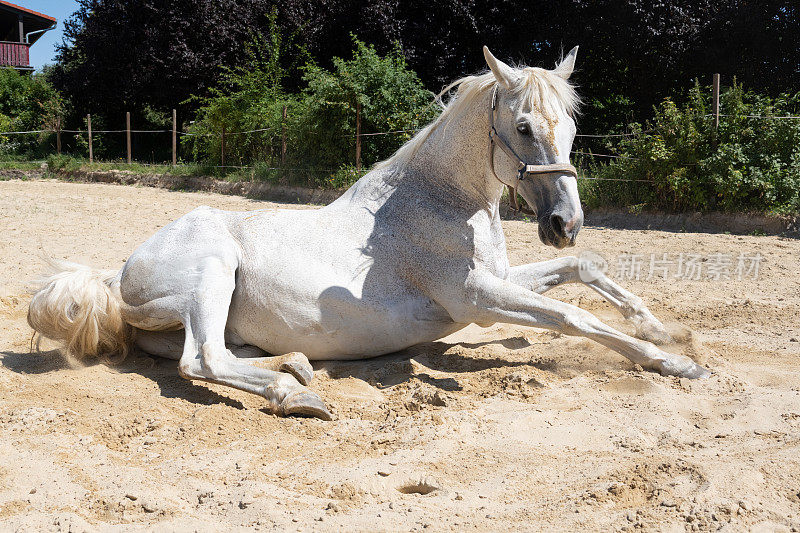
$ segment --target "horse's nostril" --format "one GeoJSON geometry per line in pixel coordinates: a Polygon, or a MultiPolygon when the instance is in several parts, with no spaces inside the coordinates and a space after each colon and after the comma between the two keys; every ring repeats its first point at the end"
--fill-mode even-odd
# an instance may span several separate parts
{"type": "Polygon", "coordinates": [[[564,222],[560,215],[553,214],[550,218],[551,227],[556,235],[562,237],[566,237],[566,233],[564,227],[564,222]]]}

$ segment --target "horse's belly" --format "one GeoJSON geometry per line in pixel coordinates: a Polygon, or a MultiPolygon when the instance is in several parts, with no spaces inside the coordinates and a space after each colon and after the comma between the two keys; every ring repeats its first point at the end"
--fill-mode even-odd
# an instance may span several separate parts
{"type": "Polygon", "coordinates": [[[422,295],[408,294],[379,301],[369,298],[364,299],[356,298],[342,287],[333,286],[321,292],[316,300],[298,295],[294,298],[279,297],[273,300],[266,300],[260,297],[253,298],[241,292],[234,296],[227,328],[245,342],[259,347],[275,355],[296,351],[302,352],[311,360],[338,359],[356,359],[377,356],[397,351],[422,342],[428,342],[445,336],[462,328],[464,324],[456,324],[442,307],[422,295]]]}

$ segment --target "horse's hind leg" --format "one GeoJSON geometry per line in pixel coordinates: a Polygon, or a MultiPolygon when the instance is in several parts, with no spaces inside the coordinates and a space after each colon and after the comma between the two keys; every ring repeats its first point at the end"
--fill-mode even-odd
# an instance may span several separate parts
{"type": "Polygon", "coordinates": [[[283,372],[291,374],[303,385],[309,385],[313,377],[313,368],[305,355],[300,352],[292,352],[278,356],[264,356],[266,352],[254,346],[248,345],[243,346],[231,346],[229,349],[237,359],[242,359],[248,363],[277,372],[283,372]]]}
{"type": "Polygon", "coordinates": [[[134,345],[140,350],[150,355],[173,360],[179,360],[183,352],[183,348],[185,341],[185,336],[183,330],[171,331],[153,331],[136,329],[134,333],[134,345]]]}
{"type": "MultiPolygon", "coordinates": [[[[309,385],[313,377],[313,368],[305,355],[299,352],[293,352],[279,356],[269,356],[266,352],[255,346],[243,344],[232,344],[228,342],[225,347],[238,359],[244,359],[251,364],[256,364],[260,367],[277,372],[283,372],[291,374],[303,385],[309,385]]],[[[185,334],[183,330],[169,331],[152,331],[136,329],[134,340],[136,347],[148,354],[174,360],[180,360],[185,342],[185,334]]]]}
{"type": "Polygon", "coordinates": [[[208,257],[198,262],[193,278],[192,297],[185,300],[186,309],[182,310],[185,335],[183,351],[179,363],[179,370],[182,376],[188,379],[198,379],[229,386],[264,397],[268,401],[273,412],[280,415],[302,414],[329,420],[331,415],[317,395],[299,383],[295,377],[289,374],[261,368],[239,360],[225,347],[225,327],[232,294],[235,287],[235,266],[226,264],[224,258],[208,257]]]}
{"type": "Polygon", "coordinates": [[[657,344],[666,344],[672,340],[662,323],[654,316],[644,304],[641,298],[628,291],[599,271],[586,269],[582,272],[579,258],[572,256],[514,267],[510,268],[509,281],[540,294],[562,284],[579,282],[592,288],[616,308],[623,316],[634,324],[637,337],[657,344]]]}

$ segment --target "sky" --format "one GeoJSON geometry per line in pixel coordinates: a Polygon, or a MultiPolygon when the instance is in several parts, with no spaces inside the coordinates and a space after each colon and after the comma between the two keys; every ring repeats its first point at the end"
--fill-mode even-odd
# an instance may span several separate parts
{"type": "Polygon", "coordinates": [[[30,49],[30,64],[38,70],[46,64],[53,63],[57,44],[61,43],[63,34],[64,23],[78,7],[77,1],[73,0],[9,0],[10,2],[35,11],[48,15],[57,19],[57,25],[55,29],[45,33],[30,49]]]}

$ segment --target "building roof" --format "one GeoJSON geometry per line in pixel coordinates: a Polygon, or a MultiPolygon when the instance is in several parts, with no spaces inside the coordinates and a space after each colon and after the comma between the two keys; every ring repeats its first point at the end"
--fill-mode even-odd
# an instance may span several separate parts
{"type": "Polygon", "coordinates": [[[4,0],[0,0],[0,5],[20,11],[28,15],[46,20],[52,23],[56,22],[55,18],[23,7],[4,0]]]}

